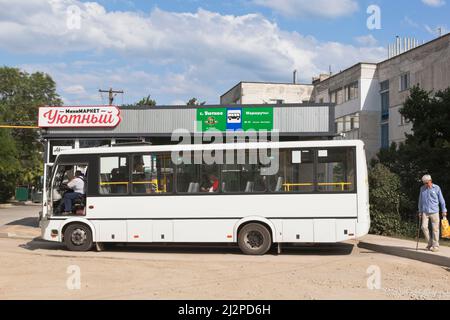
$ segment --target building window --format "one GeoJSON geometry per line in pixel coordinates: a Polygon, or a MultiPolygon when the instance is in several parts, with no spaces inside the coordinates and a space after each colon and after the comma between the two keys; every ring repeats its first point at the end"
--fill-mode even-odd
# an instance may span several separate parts
{"type": "Polygon", "coordinates": [[[329,99],[331,103],[336,103],[336,91],[334,91],[330,93],[330,99],[329,99]]]}
{"type": "Polygon", "coordinates": [[[359,129],[359,114],[357,114],[352,116],[351,115],[350,122],[350,126],[351,130],[359,129]]]}
{"type": "Polygon", "coordinates": [[[410,74],[409,72],[404,74],[403,73],[400,77],[399,82],[399,89],[400,93],[402,91],[408,90],[410,87],[410,74]]]}
{"type": "Polygon", "coordinates": [[[389,147],[389,124],[387,123],[381,125],[381,148],[384,149],[388,149],[389,147]]]}
{"type": "Polygon", "coordinates": [[[349,115],[336,119],[336,129],[338,134],[348,132],[354,130],[359,129],[360,125],[359,124],[359,113],[349,115]]]}
{"type": "Polygon", "coordinates": [[[344,92],[342,88],[340,88],[337,92],[337,96],[336,101],[338,102],[335,102],[339,105],[343,103],[344,103],[344,92]]]}
{"type": "Polygon", "coordinates": [[[342,88],[338,88],[340,89],[335,90],[330,93],[330,101],[331,103],[335,103],[338,105],[339,105],[345,102],[344,100],[345,98],[344,89],[342,88]]]}
{"type": "Polygon", "coordinates": [[[358,97],[358,90],[359,86],[358,82],[355,82],[345,87],[344,92],[345,90],[345,101],[348,101],[359,98],[358,97]]]}
{"type": "Polygon", "coordinates": [[[382,121],[385,121],[389,119],[389,106],[390,102],[389,87],[389,82],[388,80],[383,82],[380,85],[381,89],[380,93],[381,97],[381,117],[382,121]]]}
{"type": "Polygon", "coordinates": [[[387,80],[380,83],[380,92],[387,91],[389,91],[389,80],[387,80]]]}

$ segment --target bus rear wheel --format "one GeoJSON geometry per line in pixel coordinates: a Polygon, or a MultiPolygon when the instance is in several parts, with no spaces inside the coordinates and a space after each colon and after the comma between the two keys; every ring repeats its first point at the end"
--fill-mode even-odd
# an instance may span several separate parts
{"type": "Polygon", "coordinates": [[[250,223],[244,226],[243,226],[238,235],[238,243],[239,247],[244,254],[251,255],[263,255],[267,253],[270,249],[272,244],[271,235],[268,229],[264,225],[257,223],[250,223]]]}
{"type": "Polygon", "coordinates": [[[71,224],[65,229],[64,234],[64,242],[68,250],[73,251],[88,251],[92,248],[93,242],[91,229],[87,225],[79,223],[74,223],[76,224],[71,224]]]}

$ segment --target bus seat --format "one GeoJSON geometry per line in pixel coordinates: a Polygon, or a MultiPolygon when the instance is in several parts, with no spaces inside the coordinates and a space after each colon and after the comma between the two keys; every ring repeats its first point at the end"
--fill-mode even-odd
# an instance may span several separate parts
{"type": "Polygon", "coordinates": [[[198,193],[200,190],[200,183],[194,183],[193,191],[191,192],[195,193],[198,193]]]}
{"type": "MultiPolygon", "coordinates": [[[[101,194],[109,194],[110,192],[110,186],[106,185],[100,185],[100,190],[101,194]]],[[[101,182],[110,182],[110,178],[108,174],[101,174],[101,182]]],[[[84,185],[87,186],[87,184],[84,185]]]]}
{"type": "Polygon", "coordinates": [[[194,188],[194,184],[196,183],[192,182],[189,184],[188,191],[186,192],[191,193],[192,193],[194,188]]]}
{"type": "Polygon", "coordinates": [[[277,183],[276,185],[275,192],[281,192],[283,187],[283,179],[284,181],[283,177],[278,177],[277,183]]]}
{"type": "Polygon", "coordinates": [[[250,181],[248,181],[245,189],[245,193],[249,193],[253,192],[255,183],[250,181]]]}

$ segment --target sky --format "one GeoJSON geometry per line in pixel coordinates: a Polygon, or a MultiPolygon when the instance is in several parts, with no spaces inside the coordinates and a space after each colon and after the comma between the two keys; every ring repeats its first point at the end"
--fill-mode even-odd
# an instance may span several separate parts
{"type": "Polygon", "coordinates": [[[360,62],[378,62],[387,58],[387,46],[398,36],[430,41],[439,35],[438,27],[443,35],[450,31],[450,0],[227,0],[165,0],[158,1],[104,0],[90,1],[68,0],[0,0],[0,65],[20,68],[28,72],[46,72],[56,81],[57,91],[66,105],[107,104],[107,97],[97,90],[112,88],[125,91],[116,97],[115,104],[132,104],[149,94],[160,105],[180,105],[195,97],[210,104],[217,104],[222,94],[241,81],[291,82],[293,70],[297,70],[300,83],[311,83],[312,77],[329,71],[338,72],[360,62]]]}

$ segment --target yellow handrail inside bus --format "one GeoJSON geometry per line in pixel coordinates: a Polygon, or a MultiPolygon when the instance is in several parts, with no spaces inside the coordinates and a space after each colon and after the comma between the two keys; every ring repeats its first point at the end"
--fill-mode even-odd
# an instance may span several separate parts
{"type": "MultiPolygon", "coordinates": [[[[291,188],[296,187],[300,187],[311,186],[315,185],[312,183],[287,183],[282,185],[285,187],[285,192],[291,192],[291,188]]],[[[338,183],[318,183],[318,186],[334,186],[341,187],[341,190],[344,191],[346,186],[350,186],[353,184],[351,183],[340,182],[338,183]]]]}
{"type": "Polygon", "coordinates": [[[130,183],[134,185],[143,185],[150,184],[155,186],[155,192],[158,193],[166,193],[167,191],[167,187],[165,183],[164,187],[164,191],[159,190],[158,183],[158,181],[157,180],[154,180],[150,181],[145,181],[125,182],[100,182],[100,186],[104,186],[121,185],[128,185],[128,183],[130,183]]]}

